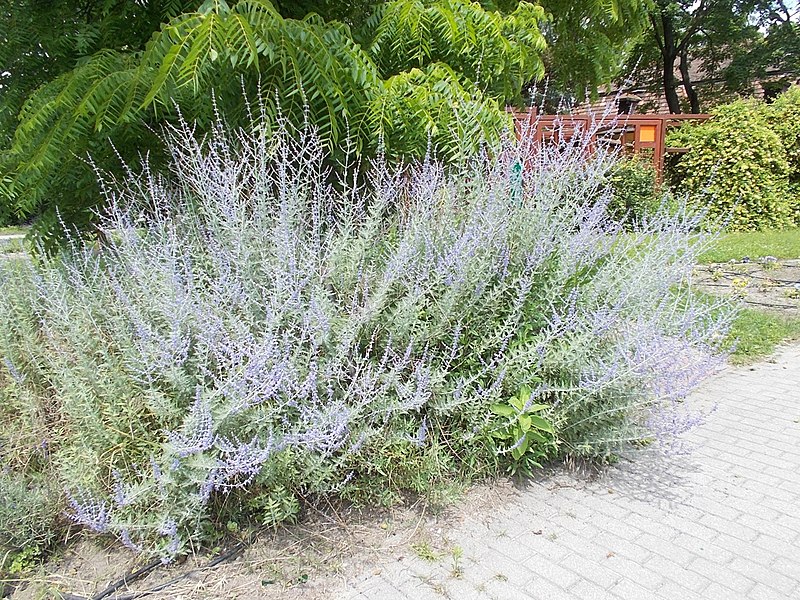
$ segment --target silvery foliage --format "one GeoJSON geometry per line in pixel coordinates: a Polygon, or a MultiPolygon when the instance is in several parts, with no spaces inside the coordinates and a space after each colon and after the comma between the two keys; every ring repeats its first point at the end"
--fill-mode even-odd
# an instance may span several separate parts
{"type": "Polygon", "coordinates": [[[389,435],[398,415],[418,422],[417,434],[403,434],[418,448],[430,443],[432,423],[472,421],[456,442],[469,444],[490,422],[488,406],[531,384],[537,402],[548,401],[564,454],[603,457],[633,439],[676,432],[681,398],[721,362],[718,346],[732,314],[691,295],[691,268],[698,249],[693,215],[664,211],[628,232],[607,217],[604,175],[616,157],[609,153],[588,154],[589,135],[573,144],[536,149],[513,141],[453,168],[431,160],[403,167],[349,164],[329,170],[326,152],[315,132],[286,126],[232,134],[221,127],[200,141],[185,123],[168,134],[173,173],[163,178],[145,169],[121,181],[103,181],[109,209],[97,224],[106,242],[101,246],[76,243],[64,256],[3,274],[2,305],[2,354],[13,378],[33,398],[36,384],[48,393],[60,427],[52,432],[62,468],[72,519],[94,531],[114,533],[128,547],[173,557],[196,535],[215,498],[254,483],[281,456],[296,461],[294,488],[326,491],[352,476],[350,469],[376,436],[389,435]],[[118,462],[111,481],[100,467],[111,446],[149,454],[149,463],[118,462]]]}

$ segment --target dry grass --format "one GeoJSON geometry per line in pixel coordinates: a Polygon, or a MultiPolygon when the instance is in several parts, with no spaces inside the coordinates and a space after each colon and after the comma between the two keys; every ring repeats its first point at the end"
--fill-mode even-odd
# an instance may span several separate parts
{"type": "MultiPolygon", "coordinates": [[[[310,600],[335,598],[347,583],[380,571],[382,564],[414,555],[413,545],[423,542],[441,550],[444,557],[450,551],[445,530],[461,521],[461,516],[488,513],[517,493],[510,484],[496,483],[490,486],[475,486],[461,500],[444,511],[434,513],[424,499],[391,509],[378,511],[328,504],[323,507],[310,507],[300,524],[270,529],[259,533],[241,556],[211,568],[206,567],[212,555],[200,552],[190,556],[182,563],[158,569],[109,596],[108,600],[133,592],[151,589],[177,577],[184,577],[163,590],[146,596],[149,600],[165,600],[199,598],[206,600],[278,600],[310,600]]],[[[58,597],[65,593],[88,599],[125,574],[141,566],[129,552],[116,546],[107,548],[87,539],[75,544],[28,579],[26,585],[10,597],[14,600],[35,600],[58,597]]]]}

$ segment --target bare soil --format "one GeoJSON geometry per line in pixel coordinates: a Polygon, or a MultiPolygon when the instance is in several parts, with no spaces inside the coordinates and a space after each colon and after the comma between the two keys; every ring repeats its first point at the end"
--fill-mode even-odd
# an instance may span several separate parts
{"type": "MultiPolygon", "coordinates": [[[[465,515],[493,514],[493,507],[505,505],[517,492],[511,482],[502,481],[472,488],[466,495],[447,509],[434,511],[424,500],[382,511],[368,511],[330,506],[323,509],[311,509],[301,523],[263,532],[246,545],[242,555],[208,568],[215,553],[197,552],[178,564],[159,567],[107,596],[107,600],[130,598],[132,593],[147,592],[145,598],[153,600],[192,599],[217,600],[319,600],[337,598],[346,581],[367,574],[379,574],[388,561],[402,561],[425,550],[445,555],[450,550],[446,532],[461,523],[465,515]],[[148,591],[168,583],[163,589],[154,593],[148,591]]],[[[69,600],[89,599],[144,564],[119,544],[110,547],[85,539],[69,546],[61,556],[52,560],[20,586],[12,596],[11,600],[36,600],[46,598],[69,600]]]]}

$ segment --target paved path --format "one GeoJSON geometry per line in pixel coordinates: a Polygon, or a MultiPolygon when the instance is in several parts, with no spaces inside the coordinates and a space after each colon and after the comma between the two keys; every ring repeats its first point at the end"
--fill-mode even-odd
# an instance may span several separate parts
{"type": "Polygon", "coordinates": [[[498,508],[466,516],[450,530],[430,532],[432,538],[446,541],[437,545],[438,557],[420,558],[434,548],[419,544],[415,553],[390,556],[364,576],[346,582],[346,591],[337,597],[350,600],[435,599],[574,599],[767,600],[800,599],[800,345],[782,350],[771,363],[727,370],[708,382],[687,401],[703,410],[717,406],[702,425],[684,436],[690,452],[667,457],[639,452],[597,481],[560,475],[534,482],[498,508]]]}

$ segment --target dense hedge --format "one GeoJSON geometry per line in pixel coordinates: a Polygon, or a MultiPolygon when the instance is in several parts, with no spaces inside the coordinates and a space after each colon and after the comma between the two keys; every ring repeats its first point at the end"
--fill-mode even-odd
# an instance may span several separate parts
{"type": "Polygon", "coordinates": [[[795,224],[796,202],[790,191],[791,151],[796,152],[796,131],[785,125],[783,114],[796,110],[797,90],[791,90],[771,106],[755,100],[741,100],[719,107],[713,111],[714,118],[700,124],[688,123],[668,136],[668,144],[687,147],[692,149],[678,161],[672,174],[672,185],[679,192],[686,192],[694,204],[707,211],[707,218],[714,223],[725,223],[730,230],[748,230],[791,226],[795,224]]]}
{"type": "Polygon", "coordinates": [[[789,167],[789,199],[795,224],[800,225],[800,86],[794,86],[777,98],[774,103],[766,107],[766,116],[771,127],[780,138],[789,167]]]}

